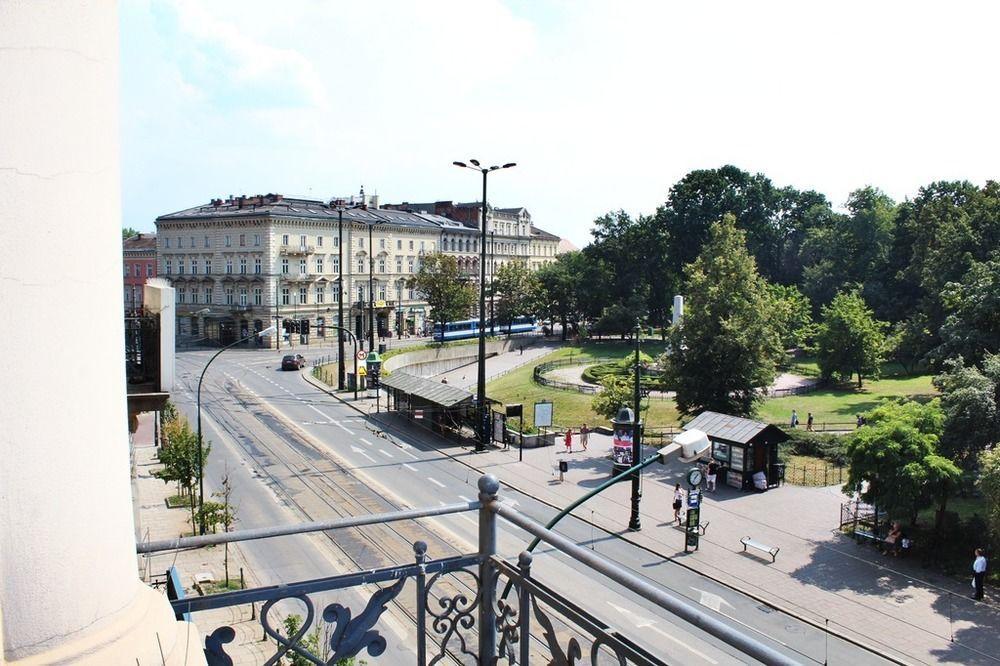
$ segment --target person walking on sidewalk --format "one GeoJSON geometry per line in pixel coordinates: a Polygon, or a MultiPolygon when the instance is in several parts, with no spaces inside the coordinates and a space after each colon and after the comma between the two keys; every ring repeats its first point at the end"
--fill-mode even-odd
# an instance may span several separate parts
{"type": "Polygon", "coordinates": [[[797,411],[793,409],[790,420],[790,428],[796,428],[799,422],[799,417],[798,419],[797,411]]]}
{"type": "Polygon", "coordinates": [[[708,465],[706,479],[706,490],[710,492],[716,492],[716,484],[718,468],[718,465],[715,460],[711,460],[708,465]]]}
{"type": "Polygon", "coordinates": [[[581,441],[583,451],[587,451],[588,446],[589,442],[589,431],[587,424],[583,424],[580,430],[580,443],[581,441]]]}
{"type": "Polygon", "coordinates": [[[564,441],[567,454],[572,452],[572,428],[567,428],[564,441]]]}
{"type": "Polygon", "coordinates": [[[974,593],[972,598],[979,601],[983,600],[984,594],[984,588],[985,574],[987,566],[987,560],[981,547],[975,550],[975,559],[972,567],[974,575],[973,580],[974,593]]]}
{"type": "Polygon", "coordinates": [[[812,412],[808,412],[807,419],[807,423],[806,430],[811,432],[813,429],[814,417],[812,412]]]}
{"type": "Polygon", "coordinates": [[[681,517],[680,513],[684,498],[684,494],[679,483],[674,486],[673,501],[674,518],[679,526],[681,523],[681,517]]]}

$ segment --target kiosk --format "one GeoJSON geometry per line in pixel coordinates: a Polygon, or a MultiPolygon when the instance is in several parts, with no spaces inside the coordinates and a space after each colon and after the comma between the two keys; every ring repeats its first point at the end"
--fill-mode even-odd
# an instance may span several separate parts
{"type": "MultiPolygon", "coordinates": [[[[618,475],[627,470],[635,464],[633,460],[633,431],[635,424],[634,412],[631,408],[624,406],[619,409],[615,418],[611,419],[612,427],[612,453],[613,465],[612,476],[618,475]]],[[[642,428],[641,421],[638,427],[642,428]]]]}
{"type": "Polygon", "coordinates": [[[720,482],[740,490],[765,489],[778,486],[782,480],[782,469],[778,457],[778,445],[789,439],[788,435],[778,427],[749,419],[707,411],[702,413],[682,428],[686,431],[697,430],[703,432],[711,442],[710,456],[720,467],[720,482]],[[755,485],[755,474],[760,485],[755,485]]]}

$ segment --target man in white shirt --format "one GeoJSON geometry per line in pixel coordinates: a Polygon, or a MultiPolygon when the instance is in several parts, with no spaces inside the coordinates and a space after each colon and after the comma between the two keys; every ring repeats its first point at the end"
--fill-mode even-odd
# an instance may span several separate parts
{"type": "Polygon", "coordinates": [[[984,587],[985,575],[987,564],[987,559],[985,558],[983,549],[978,548],[974,551],[976,556],[973,565],[974,578],[973,583],[975,590],[973,597],[976,600],[982,600],[984,595],[984,587]]]}

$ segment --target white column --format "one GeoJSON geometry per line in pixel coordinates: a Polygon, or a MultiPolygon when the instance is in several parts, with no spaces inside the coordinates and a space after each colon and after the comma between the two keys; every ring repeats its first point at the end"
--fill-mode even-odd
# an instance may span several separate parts
{"type": "Polygon", "coordinates": [[[165,597],[138,581],[131,507],[121,292],[120,187],[118,119],[118,16],[116,3],[78,0],[4,0],[0,5],[0,275],[0,337],[8,342],[0,361],[4,374],[0,394],[0,663],[170,664],[203,662],[196,628],[175,621],[165,597]]]}

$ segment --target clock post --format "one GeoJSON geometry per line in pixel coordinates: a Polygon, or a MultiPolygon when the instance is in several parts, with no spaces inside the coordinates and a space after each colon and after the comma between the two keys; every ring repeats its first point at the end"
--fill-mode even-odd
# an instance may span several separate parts
{"type": "Polygon", "coordinates": [[[685,553],[698,550],[700,534],[700,510],[701,492],[699,488],[702,480],[702,471],[696,467],[688,470],[687,479],[689,489],[687,500],[687,508],[685,530],[685,553]]]}

